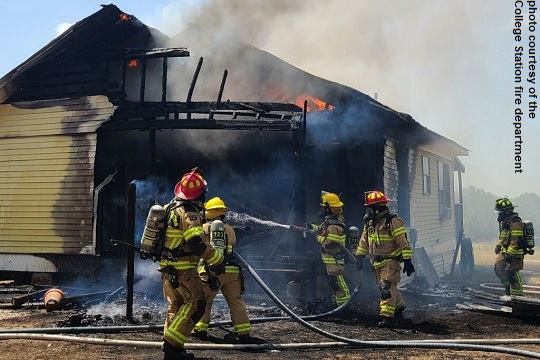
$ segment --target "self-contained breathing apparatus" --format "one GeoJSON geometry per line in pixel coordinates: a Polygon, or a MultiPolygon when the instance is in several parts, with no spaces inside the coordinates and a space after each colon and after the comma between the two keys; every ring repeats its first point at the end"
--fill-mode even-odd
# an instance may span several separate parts
{"type": "Polygon", "coordinates": [[[163,243],[164,235],[166,228],[166,217],[167,211],[160,205],[153,205],[149,210],[146,221],[141,240],[141,250],[140,255],[142,259],[150,258],[155,262],[161,259],[160,258],[163,243]]]}
{"type": "Polygon", "coordinates": [[[221,220],[217,219],[211,222],[210,227],[210,242],[213,247],[222,255],[226,255],[226,251],[225,226],[221,220]]]}
{"type": "MultiPolygon", "coordinates": [[[[210,243],[221,255],[226,255],[226,244],[225,225],[221,220],[217,219],[211,222],[209,232],[210,243]]],[[[209,287],[211,291],[218,291],[221,286],[218,276],[213,276],[208,263],[202,260],[201,260],[208,278],[205,282],[208,283],[209,287]]]]}
{"type": "Polygon", "coordinates": [[[534,249],[533,249],[535,245],[534,234],[534,229],[533,224],[532,222],[527,220],[528,221],[523,221],[523,238],[525,247],[524,248],[524,252],[530,255],[534,255],[534,249]]]}

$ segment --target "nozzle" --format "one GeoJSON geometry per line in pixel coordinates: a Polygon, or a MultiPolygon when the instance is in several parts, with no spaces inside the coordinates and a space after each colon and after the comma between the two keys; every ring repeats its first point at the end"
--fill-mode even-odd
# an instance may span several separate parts
{"type": "Polygon", "coordinates": [[[294,225],[290,225],[289,228],[291,230],[293,230],[299,232],[304,232],[305,230],[305,228],[298,226],[294,225]]]}

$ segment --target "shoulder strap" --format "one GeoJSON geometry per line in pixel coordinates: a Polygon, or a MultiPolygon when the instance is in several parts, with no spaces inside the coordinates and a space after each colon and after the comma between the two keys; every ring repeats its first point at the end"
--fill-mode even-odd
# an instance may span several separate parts
{"type": "Polygon", "coordinates": [[[391,222],[393,218],[397,217],[397,214],[393,213],[388,213],[385,217],[385,226],[389,231],[390,229],[391,222]]]}

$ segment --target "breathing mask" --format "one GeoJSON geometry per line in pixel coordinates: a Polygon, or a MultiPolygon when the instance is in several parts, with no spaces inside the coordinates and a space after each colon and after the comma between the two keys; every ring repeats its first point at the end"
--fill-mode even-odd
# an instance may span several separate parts
{"type": "Polygon", "coordinates": [[[497,219],[497,220],[499,223],[505,220],[510,214],[508,211],[499,211],[499,213],[497,219]]]}
{"type": "Polygon", "coordinates": [[[321,222],[323,222],[326,218],[326,216],[328,212],[328,208],[326,207],[321,207],[321,208],[318,213],[317,219],[321,222]]]}
{"type": "Polygon", "coordinates": [[[371,205],[366,207],[366,213],[364,216],[364,220],[372,220],[376,218],[378,214],[379,214],[387,207],[374,204],[376,205],[371,205]]]}

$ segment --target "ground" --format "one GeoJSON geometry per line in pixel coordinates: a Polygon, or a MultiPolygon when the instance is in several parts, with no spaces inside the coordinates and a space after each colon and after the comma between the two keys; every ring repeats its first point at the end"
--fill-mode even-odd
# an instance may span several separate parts
{"type": "MultiPolygon", "coordinates": [[[[461,309],[455,306],[469,300],[461,287],[482,288],[480,284],[497,282],[491,267],[492,254],[484,256],[481,249],[475,249],[476,263],[474,275],[469,279],[461,279],[457,274],[451,279],[445,278],[438,289],[420,289],[412,285],[401,291],[408,305],[405,318],[393,329],[381,329],[377,327],[376,300],[369,291],[362,291],[363,286],[353,305],[343,313],[315,321],[310,321],[311,325],[342,337],[360,340],[393,340],[404,341],[426,339],[489,339],[540,338],[540,331],[536,317],[516,317],[508,314],[482,313],[461,309]]],[[[342,345],[334,348],[325,348],[323,343],[335,342],[335,340],[318,334],[294,321],[274,321],[253,324],[252,335],[270,344],[297,343],[321,343],[312,349],[297,349],[253,351],[202,349],[190,350],[200,359],[378,359],[513,359],[517,356],[491,352],[443,349],[399,348],[354,348],[342,345]]],[[[162,339],[159,330],[140,332],[125,332],[113,334],[98,333],[71,335],[86,338],[117,339],[152,342],[145,348],[144,344],[116,345],[89,344],[70,341],[15,339],[0,340],[0,353],[11,359],[69,359],[73,360],[104,359],[161,359],[163,355],[160,349],[154,345],[162,339]]],[[[0,321],[2,329],[62,327],[70,325],[81,326],[88,324],[96,326],[129,324],[122,315],[101,315],[99,306],[90,310],[73,309],[48,312],[31,307],[20,309],[0,309],[0,321]]],[[[255,296],[247,299],[251,317],[256,318],[282,315],[276,305],[267,298],[255,296]]],[[[162,319],[150,305],[140,308],[134,307],[134,323],[139,324],[161,324],[162,319]]],[[[230,327],[217,327],[209,329],[210,343],[191,338],[191,344],[225,344],[224,338],[230,331],[230,327]]],[[[532,257],[523,273],[524,283],[539,286],[540,267],[532,257]]],[[[507,347],[540,353],[540,345],[516,345],[508,344],[507,347]]],[[[103,314],[109,314],[115,303],[100,309],[103,314]]],[[[218,309],[225,304],[218,299],[216,315],[227,313],[218,309]]],[[[365,278],[364,281],[367,285],[371,278],[365,278]]]]}

